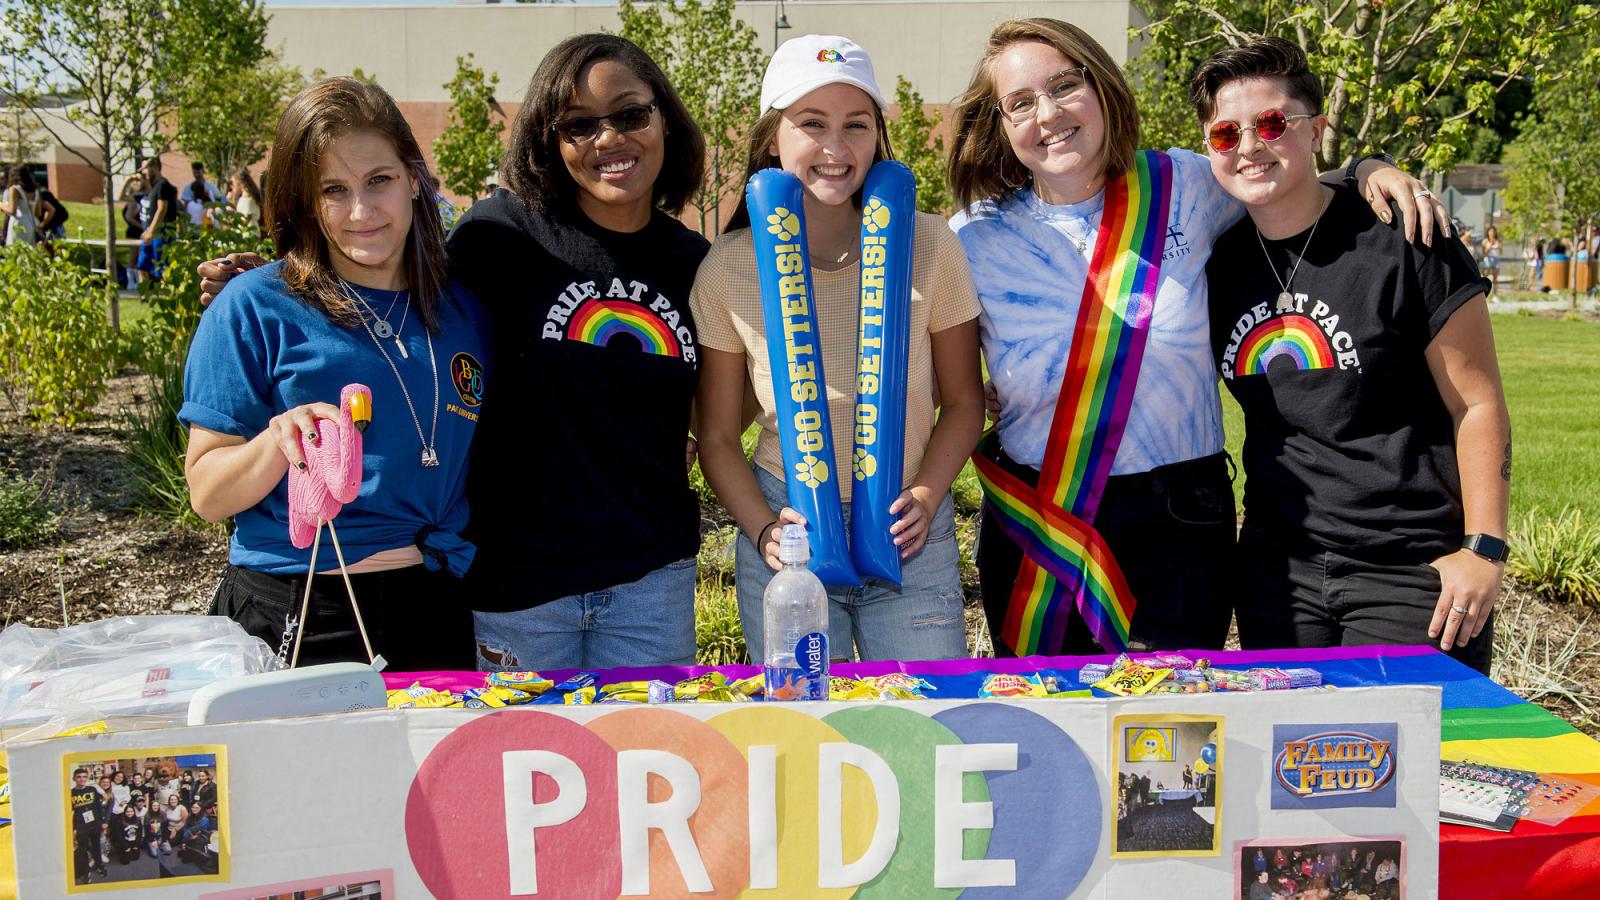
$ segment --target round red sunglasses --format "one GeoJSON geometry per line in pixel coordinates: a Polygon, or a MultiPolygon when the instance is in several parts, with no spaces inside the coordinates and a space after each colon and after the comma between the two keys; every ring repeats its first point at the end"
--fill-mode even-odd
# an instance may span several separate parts
{"type": "Polygon", "coordinates": [[[1208,144],[1220,154],[1234,150],[1241,143],[1244,132],[1253,130],[1262,141],[1271,142],[1280,139],[1286,131],[1290,123],[1296,120],[1314,118],[1312,114],[1298,114],[1290,115],[1279,109],[1269,108],[1257,114],[1253,125],[1241,128],[1238,122],[1230,121],[1219,121],[1212,126],[1207,135],[1208,144]]]}

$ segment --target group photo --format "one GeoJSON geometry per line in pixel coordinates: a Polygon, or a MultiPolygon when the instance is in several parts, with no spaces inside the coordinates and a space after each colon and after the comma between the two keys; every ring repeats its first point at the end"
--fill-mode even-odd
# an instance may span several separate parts
{"type": "MultiPolygon", "coordinates": [[[[1566,841],[1600,849],[1600,639],[1587,614],[1600,606],[1600,369],[1600,185],[1590,144],[1600,13],[1562,3],[1279,8],[1256,0],[983,3],[976,0],[624,0],[619,4],[226,0],[41,0],[0,6],[0,407],[0,739],[57,742],[144,729],[214,726],[221,747],[263,722],[391,710],[396,742],[444,709],[521,749],[486,789],[493,859],[476,868],[423,844],[442,826],[427,739],[344,787],[353,804],[402,813],[408,853],[343,856],[345,894],[533,895],[539,841],[606,829],[596,895],[647,893],[652,874],[687,892],[885,885],[1010,888],[1021,897],[1142,889],[1260,898],[1581,896],[1600,876],[1584,854],[1545,865],[1566,841]],[[747,759],[740,867],[690,851],[714,817],[695,814],[712,746],[747,759]],[[1040,889],[1005,853],[1056,833],[1042,806],[1064,790],[1088,823],[1040,889]],[[795,701],[704,732],[619,710],[795,701]],[[1514,773],[1441,811],[1437,754],[1514,773]],[[353,784],[386,773],[412,784],[400,805],[353,784]],[[1358,809],[1309,841],[1299,809],[1358,809]],[[775,823],[814,812],[847,824],[805,833],[775,823]],[[905,748],[873,742],[905,726],[905,748]],[[1475,824],[1502,836],[1475,850],[1475,824]]],[[[0,852],[0,879],[32,891],[193,877],[240,889],[340,870],[331,856],[272,873],[260,821],[226,819],[216,753],[176,753],[67,765],[67,857],[0,852]]],[[[307,761],[306,777],[345,779],[337,751],[307,761]]],[[[277,755],[231,787],[253,799],[277,755]]]]}

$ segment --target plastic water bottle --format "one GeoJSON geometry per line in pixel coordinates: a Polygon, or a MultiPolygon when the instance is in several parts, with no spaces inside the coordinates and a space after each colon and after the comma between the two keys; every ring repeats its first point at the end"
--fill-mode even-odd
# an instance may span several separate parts
{"type": "Polygon", "coordinates": [[[765,695],[767,700],[826,700],[828,696],[829,647],[828,642],[828,600],[825,588],[817,576],[806,568],[810,545],[803,525],[789,524],[783,527],[778,556],[784,567],[769,582],[763,596],[765,695]]]}

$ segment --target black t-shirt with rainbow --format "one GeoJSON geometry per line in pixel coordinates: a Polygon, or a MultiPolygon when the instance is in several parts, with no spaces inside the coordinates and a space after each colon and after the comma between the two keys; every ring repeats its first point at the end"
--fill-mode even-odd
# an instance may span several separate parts
{"type": "Polygon", "coordinates": [[[576,210],[537,212],[503,188],[471,208],[452,232],[448,243],[452,272],[476,293],[489,314],[500,382],[495,402],[485,404],[469,476],[470,535],[480,551],[468,577],[472,605],[481,610],[515,610],[636,580],[654,570],[698,553],[699,501],[689,486],[684,454],[699,366],[698,342],[688,300],[695,274],[710,245],[675,219],[658,210],[645,228],[629,234],[602,229],[576,210]]]}
{"type": "Polygon", "coordinates": [[[1341,186],[1317,226],[1283,240],[1263,242],[1248,217],[1219,238],[1208,265],[1211,339],[1219,374],[1244,411],[1245,527],[1279,544],[1326,548],[1374,562],[1425,561],[1460,546],[1462,511],[1452,423],[1423,353],[1456,309],[1489,287],[1459,241],[1436,237],[1432,248],[1407,243],[1396,225],[1382,223],[1356,191],[1341,186]],[[1282,287],[1300,260],[1287,292],[1282,287]]]}

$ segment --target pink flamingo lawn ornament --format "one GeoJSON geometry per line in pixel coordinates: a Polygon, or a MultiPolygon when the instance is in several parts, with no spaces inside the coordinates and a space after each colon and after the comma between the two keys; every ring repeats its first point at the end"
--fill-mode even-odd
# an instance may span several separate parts
{"type": "Polygon", "coordinates": [[[359,493],[362,477],[363,432],[370,423],[372,412],[371,390],[364,385],[352,382],[341,390],[339,419],[317,419],[318,442],[312,443],[302,434],[300,442],[306,465],[304,469],[291,466],[288,474],[289,514],[289,533],[292,544],[299,549],[311,548],[310,562],[290,666],[295,667],[308,611],[312,581],[315,574],[322,524],[327,525],[359,629],[370,660],[375,660],[349,577],[333,521],[345,504],[354,501],[359,493]]]}

